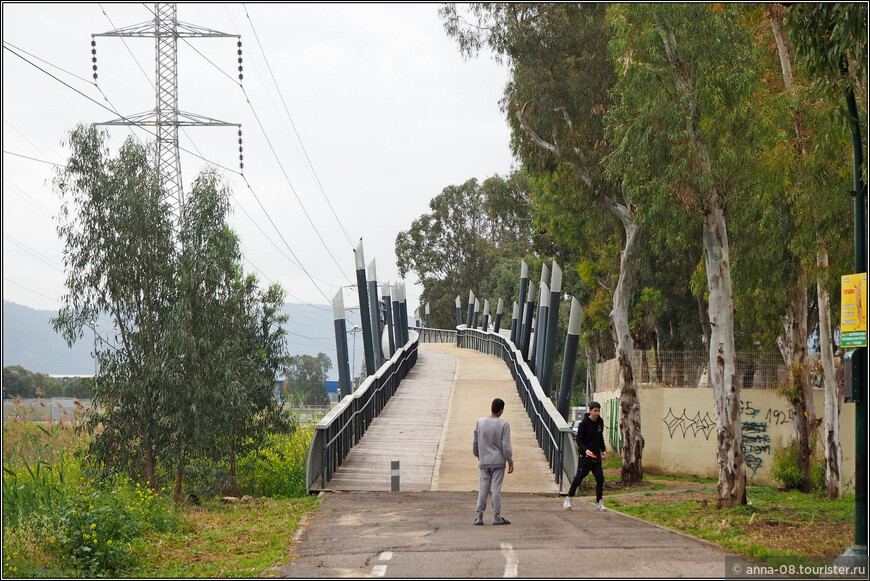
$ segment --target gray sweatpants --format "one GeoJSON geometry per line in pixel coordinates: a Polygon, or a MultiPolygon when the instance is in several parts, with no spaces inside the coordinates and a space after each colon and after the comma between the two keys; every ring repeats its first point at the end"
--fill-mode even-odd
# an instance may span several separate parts
{"type": "Polygon", "coordinates": [[[501,489],[505,473],[505,467],[497,468],[479,468],[479,493],[477,505],[477,513],[484,513],[487,503],[487,496],[490,491],[492,492],[492,504],[495,515],[500,515],[501,503],[501,489]]]}

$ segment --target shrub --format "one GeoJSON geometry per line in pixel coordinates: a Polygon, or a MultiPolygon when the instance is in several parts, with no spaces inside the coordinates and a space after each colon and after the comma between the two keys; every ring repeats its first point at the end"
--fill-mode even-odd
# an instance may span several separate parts
{"type": "Polygon", "coordinates": [[[238,463],[239,477],[239,486],[242,493],[254,496],[289,497],[305,497],[308,492],[305,480],[308,450],[314,430],[313,426],[298,426],[291,434],[270,434],[263,447],[240,458],[238,463]]]}
{"type": "MultiPolygon", "coordinates": [[[[771,470],[771,477],[787,490],[800,490],[803,484],[805,476],[798,467],[798,450],[796,445],[793,443],[774,454],[771,470]]],[[[810,457],[810,470],[809,477],[811,490],[824,490],[825,467],[825,459],[815,450],[810,457]]]]}

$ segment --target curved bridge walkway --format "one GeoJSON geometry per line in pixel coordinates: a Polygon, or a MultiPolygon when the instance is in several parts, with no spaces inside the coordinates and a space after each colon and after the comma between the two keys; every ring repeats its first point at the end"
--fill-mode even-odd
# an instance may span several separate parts
{"type": "Polygon", "coordinates": [[[501,359],[447,343],[420,343],[417,362],[382,411],[348,455],[326,486],[327,491],[391,491],[391,460],[398,459],[400,463],[400,491],[478,491],[478,459],[472,453],[473,431],[477,418],[490,414],[491,400],[498,396],[507,403],[502,418],[510,422],[515,470],[512,474],[506,474],[502,491],[509,492],[557,493],[559,489],[545,456],[537,443],[531,422],[527,416],[508,368],[501,359]]]}

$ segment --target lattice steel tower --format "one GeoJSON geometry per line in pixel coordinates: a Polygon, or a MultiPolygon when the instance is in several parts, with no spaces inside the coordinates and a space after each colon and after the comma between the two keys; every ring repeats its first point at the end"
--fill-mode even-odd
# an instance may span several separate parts
{"type": "MultiPolygon", "coordinates": [[[[116,37],[155,37],[156,95],[156,106],[154,110],[103,123],[99,125],[156,126],[157,142],[157,169],[163,180],[165,190],[176,217],[180,217],[180,210],[184,195],[181,176],[178,133],[180,126],[241,126],[235,123],[230,123],[180,111],[178,106],[177,39],[185,37],[240,37],[236,35],[220,32],[197,26],[178,22],[175,3],[154,3],[154,20],[108,32],[92,35],[92,46],[94,77],[95,83],[97,77],[95,36],[116,37]]],[[[241,43],[239,39],[239,76],[241,80],[241,43]]]]}

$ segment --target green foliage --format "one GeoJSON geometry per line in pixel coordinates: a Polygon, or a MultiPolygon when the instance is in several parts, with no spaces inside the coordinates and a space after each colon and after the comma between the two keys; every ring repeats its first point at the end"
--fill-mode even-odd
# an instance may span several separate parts
{"type": "Polygon", "coordinates": [[[26,429],[7,430],[4,425],[4,439],[18,440],[12,449],[22,452],[4,457],[3,486],[3,534],[4,574],[17,577],[40,576],[70,576],[58,574],[58,570],[74,572],[75,576],[111,576],[128,570],[136,564],[129,550],[132,540],[150,531],[167,531],[175,527],[175,513],[168,500],[125,478],[114,478],[98,481],[88,477],[81,466],[81,456],[71,452],[83,448],[83,442],[64,443],[57,428],[31,430],[32,424],[19,423],[26,429]],[[25,436],[36,433],[37,439],[25,436]]]}
{"type": "Polygon", "coordinates": [[[55,187],[63,199],[57,230],[66,245],[68,293],[53,326],[71,343],[81,337],[83,327],[99,313],[110,313],[116,327],[116,344],[103,344],[96,352],[100,372],[94,387],[94,410],[86,425],[94,434],[89,450],[89,459],[104,470],[144,477],[153,490],[157,487],[158,472],[175,476],[175,500],[179,500],[186,462],[196,458],[226,459],[233,470],[237,455],[257,446],[267,432],[287,429],[273,395],[273,381],[286,358],[283,325],[287,318],[279,313],[284,293],[277,284],[262,291],[255,277],[243,273],[238,238],[227,223],[231,192],[213,170],[201,173],[179,207],[176,221],[154,169],[153,153],[129,138],[113,158],[105,144],[106,132],[81,125],[70,134],[71,160],[56,174],[55,187]]]}
{"type": "MultiPolygon", "coordinates": [[[[771,477],[786,490],[801,490],[807,475],[800,469],[798,460],[799,448],[794,442],[774,454],[773,462],[771,468],[771,477]]],[[[816,451],[810,455],[810,470],[809,479],[812,490],[824,492],[825,488],[825,458],[816,451]]]]}
{"type": "MultiPolygon", "coordinates": [[[[531,210],[527,197],[527,186],[523,172],[516,172],[507,178],[492,176],[481,184],[473,178],[458,186],[447,186],[429,204],[431,211],[415,220],[409,230],[398,233],[396,240],[397,265],[402,277],[413,271],[424,288],[420,299],[422,306],[429,302],[433,328],[452,328],[456,326],[455,301],[458,294],[464,303],[471,289],[479,299],[488,298],[494,308],[499,299],[494,293],[515,289],[503,275],[507,268],[518,274],[520,260],[530,250],[534,233],[531,227],[531,210]]],[[[517,297],[498,295],[505,299],[506,310],[517,297]]]]}
{"type": "Polygon", "coordinates": [[[261,496],[295,498],[307,496],[306,469],[308,452],[314,429],[312,425],[298,427],[289,434],[270,435],[261,448],[250,452],[239,460],[240,482],[240,492],[256,497],[261,496]]]}
{"type": "MultiPolygon", "coordinates": [[[[174,506],[166,488],[154,491],[127,477],[94,478],[76,450],[86,450],[86,435],[76,436],[72,429],[46,428],[22,422],[4,426],[3,517],[3,577],[127,577],[141,573],[147,561],[150,568],[155,560],[154,543],[170,546],[185,520],[174,506]]],[[[246,452],[238,461],[240,489],[243,494],[301,499],[303,505],[310,507],[305,480],[308,449],[314,426],[308,425],[282,435],[271,434],[259,449],[246,452]]],[[[200,473],[189,476],[194,488],[212,476],[228,473],[229,463],[217,464],[199,457],[190,465],[200,473]]],[[[294,525],[301,515],[294,511],[293,519],[264,525],[272,529],[294,525]]],[[[216,487],[203,486],[197,490],[209,492],[204,501],[217,493],[216,487]]],[[[260,540],[265,529],[261,527],[252,532],[260,540]]],[[[225,551],[229,539],[220,543],[219,551],[225,551]]],[[[285,541],[277,552],[282,555],[286,549],[285,541]]],[[[167,556],[160,552],[160,564],[167,556]]],[[[182,535],[186,546],[191,539],[182,535]]]]}
{"type": "Polygon", "coordinates": [[[319,353],[316,357],[304,354],[290,357],[285,370],[285,377],[283,385],[283,392],[287,400],[293,407],[308,406],[324,406],[329,405],[329,401],[326,383],[328,372],[333,367],[330,359],[325,353],[319,353]]]}
{"type": "Polygon", "coordinates": [[[90,387],[92,380],[88,378],[79,378],[57,379],[41,373],[30,371],[20,366],[16,365],[3,368],[3,389],[5,397],[35,398],[67,397],[86,398],[90,397],[90,387]]]}

